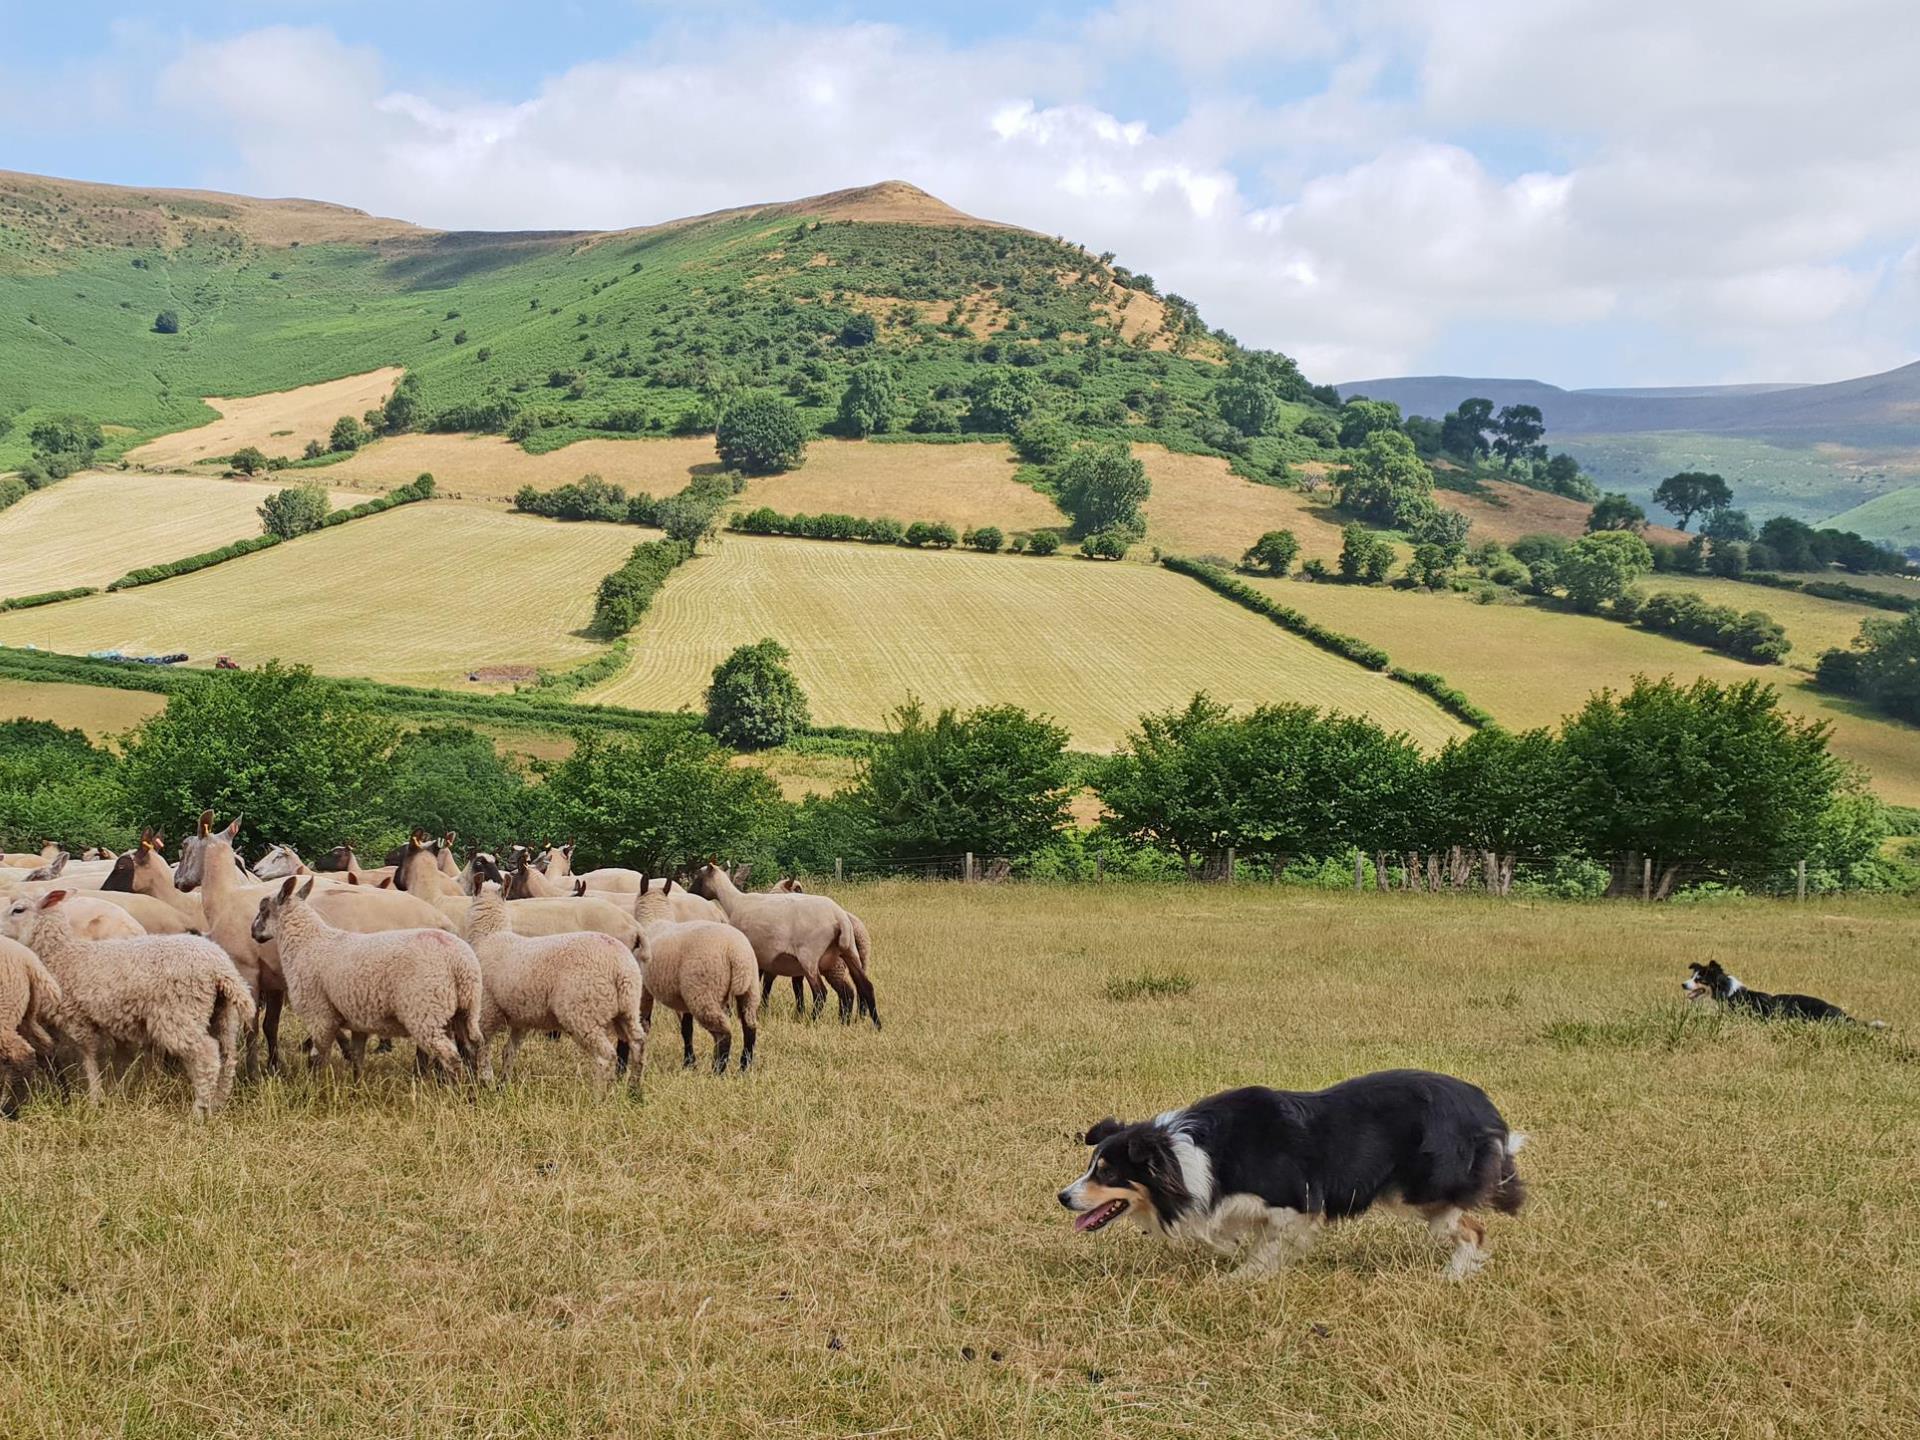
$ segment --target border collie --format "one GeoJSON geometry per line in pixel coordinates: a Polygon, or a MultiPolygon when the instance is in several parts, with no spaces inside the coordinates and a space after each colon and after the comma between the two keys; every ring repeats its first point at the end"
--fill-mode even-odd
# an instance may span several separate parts
{"type": "Polygon", "coordinates": [[[1693,963],[1683,989],[1691,1000],[1709,999],[1762,1017],[1854,1023],[1865,1023],[1876,1029],[1886,1029],[1885,1021],[1858,1022],[1840,1007],[1819,998],[1797,993],[1774,994],[1750,989],[1723,968],[1717,960],[1705,964],[1693,963]]]}
{"type": "Polygon", "coordinates": [[[1512,1215],[1524,1204],[1525,1188],[1512,1161],[1526,1138],[1510,1129],[1483,1090],[1459,1079],[1426,1071],[1396,1070],[1357,1077],[1313,1093],[1250,1087],[1223,1092],[1141,1123],[1102,1119],[1084,1137],[1095,1150],[1086,1173],[1057,1196],[1083,1234],[1101,1229],[1125,1213],[1150,1234],[1200,1243],[1229,1256],[1251,1240],[1240,1274],[1268,1274],[1310,1248],[1323,1224],[1357,1216],[1376,1204],[1409,1212],[1453,1251],[1445,1274],[1460,1281],[1478,1272],[1487,1259],[1484,1222],[1469,1212],[1487,1207],[1512,1215]]]}

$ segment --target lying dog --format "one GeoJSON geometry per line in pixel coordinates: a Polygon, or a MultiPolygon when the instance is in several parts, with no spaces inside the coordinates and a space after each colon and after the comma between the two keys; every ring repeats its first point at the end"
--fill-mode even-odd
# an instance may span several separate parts
{"type": "MultiPolygon", "coordinates": [[[[1772,994],[1747,988],[1715,961],[1705,964],[1695,963],[1690,966],[1690,976],[1682,985],[1690,999],[1708,998],[1762,1017],[1859,1023],[1839,1007],[1819,998],[1797,993],[1772,994]]],[[[1886,1029],[1886,1021],[1864,1022],[1877,1029],[1886,1029]]]]}
{"type": "Polygon", "coordinates": [[[1484,1092],[1467,1082],[1431,1072],[1400,1070],[1362,1076],[1313,1093],[1251,1087],[1220,1093],[1143,1123],[1100,1120],[1084,1137],[1095,1150],[1085,1175],[1058,1193],[1079,1232],[1095,1232],[1123,1215],[1166,1239],[1193,1240],[1229,1256],[1251,1240],[1240,1274],[1267,1274],[1310,1247],[1324,1223],[1355,1217],[1376,1204],[1409,1211],[1452,1251],[1446,1274],[1463,1281],[1486,1263],[1485,1226],[1472,1212],[1487,1207],[1512,1215],[1522,1207],[1526,1191],[1512,1160],[1526,1137],[1512,1132],[1484,1092]]]}

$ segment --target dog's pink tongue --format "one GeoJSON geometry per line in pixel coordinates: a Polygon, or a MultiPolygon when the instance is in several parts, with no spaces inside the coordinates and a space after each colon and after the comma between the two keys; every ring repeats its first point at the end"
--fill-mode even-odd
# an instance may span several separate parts
{"type": "Polygon", "coordinates": [[[1083,1212],[1075,1217],[1073,1224],[1077,1232],[1085,1232],[1101,1223],[1114,1209],[1115,1202],[1109,1202],[1091,1210],[1083,1212]]]}

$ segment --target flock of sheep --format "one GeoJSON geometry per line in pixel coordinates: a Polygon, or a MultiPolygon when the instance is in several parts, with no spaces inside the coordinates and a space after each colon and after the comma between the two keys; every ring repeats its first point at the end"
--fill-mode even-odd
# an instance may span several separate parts
{"type": "Polygon", "coordinates": [[[753,1061],[760,1005],[779,976],[792,978],[798,1014],[809,986],[816,1020],[829,986],[838,994],[843,1024],[862,1014],[878,1028],[866,926],[837,903],[788,881],[773,891],[750,894],[714,861],[697,868],[686,888],[621,867],[571,874],[572,844],[538,854],[517,845],[505,865],[484,851],[457,867],[452,834],[434,841],[417,832],[378,869],[364,869],[345,845],[316,873],[286,846],[275,846],[251,869],[236,852],[240,819],[218,830],[208,812],[169,865],[162,836],[148,831],[134,850],[73,860],[55,845],[36,855],[0,854],[0,1098],[11,1116],[34,1069],[78,1056],[92,1101],[103,1099],[102,1071],[114,1051],[151,1049],[178,1062],[192,1086],[194,1118],[205,1118],[228,1099],[237,1073],[256,1076],[262,1037],[269,1068],[279,1067],[278,1021],[288,1003],[306,1026],[312,1067],[326,1067],[337,1045],[357,1079],[369,1040],[411,1039],[418,1069],[493,1083],[492,1041],[504,1031],[499,1074],[503,1081],[528,1034],[566,1034],[587,1054],[603,1091],[625,1073],[637,1081],[655,1003],[680,1015],[684,1064],[694,1065],[694,1025],[713,1035],[713,1071],[725,1073],[733,1048],[731,1013],[741,1025],[740,1070],[753,1061]]]}

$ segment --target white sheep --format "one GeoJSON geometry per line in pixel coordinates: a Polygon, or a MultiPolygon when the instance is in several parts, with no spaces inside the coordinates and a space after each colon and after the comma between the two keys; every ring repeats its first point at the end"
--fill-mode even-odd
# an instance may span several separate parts
{"type": "Polygon", "coordinates": [[[515,934],[499,887],[483,883],[471,901],[465,929],[482,969],[482,1034],[487,1045],[503,1029],[508,1032],[498,1071],[503,1082],[509,1074],[519,1046],[529,1033],[566,1032],[594,1062],[597,1086],[604,1092],[634,1057],[633,1074],[638,1077],[637,1055],[645,1045],[641,964],[627,946],[611,936],[592,931],[533,936],[515,934]]]}
{"type": "Polygon", "coordinates": [[[755,1052],[760,995],[757,982],[758,966],[753,945],[741,930],[720,921],[681,922],[672,918],[670,879],[657,888],[644,879],[634,906],[648,952],[642,1015],[649,1023],[655,999],[680,1014],[684,1067],[694,1065],[693,1028],[696,1021],[714,1037],[713,1073],[725,1074],[732,1040],[728,1017],[729,1004],[737,1010],[742,1030],[741,1071],[749,1069],[755,1052]]]}
{"type": "Polygon", "coordinates": [[[813,1017],[817,1019],[829,983],[839,996],[841,1023],[849,1023],[862,1012],[880,1029],[873,988],[863,963],[856,928],[847,912],[827,897],[802,893],[742,892],[716,860],[697,868],[690,889],[722,906],[728,922],[748,935],[763,975],[804,977],[814,993],[813,1017]]]}
{"type": "Polygon", "coordinates": [[[450,1078],[458,1079],[463,1062],[484,1084],[492,1081],[492,1069],[480,1028],[481,970],[471,946],[447,930],[435,928],[395,930],[365,934],[334,928],[309,903],[315,881],[289,877],[278,891],[261,900],[250,930],[256,944],[275,942],[290,1004],[306,1025],[313,1044],[310,1066],[324,1069],[342,1031],[351,1032],[347,1059],[356,1078],[361,1071],[367,1037],[408,1038],[450,1078]]]}
{"type": "Polygon", "coordinates": [[[95,942],[75,938],[66,914],[67,891],[55,891],[37,900],[18,898],[8,908],[0,931],[35,950],[63,992],[47,1018],[79,1051],[92,1102],[102,1100],[101,1062],[104,1049],[112,1042],[153,1045],[182,1062],[193,1089],[193,1117],[202,1120],[226,1102],[237,1066],[239,1033],[255,1012],[252,994],[226,954],[211,941],[185,934],[95,942]]]}
{"type": "Polygon", "coordinates": [[[52,1054],[53,1040],[44,1027],[45,1020],[56,1010],[63,996],[57,980],[33,951],[16,941],[0,935],[0,1117],[12,1119],[17,1113],[30,1075],[39,1056],[52,1054]]]}

